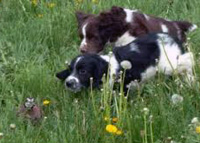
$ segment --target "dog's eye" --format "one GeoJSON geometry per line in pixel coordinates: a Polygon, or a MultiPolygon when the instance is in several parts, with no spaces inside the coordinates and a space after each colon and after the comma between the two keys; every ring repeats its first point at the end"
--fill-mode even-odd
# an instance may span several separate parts
{"type": "Polygon", "coordinates": [[[79,69],[79,74],[86,74],[86,70],[82,69],[80,71],[79,69]]]}

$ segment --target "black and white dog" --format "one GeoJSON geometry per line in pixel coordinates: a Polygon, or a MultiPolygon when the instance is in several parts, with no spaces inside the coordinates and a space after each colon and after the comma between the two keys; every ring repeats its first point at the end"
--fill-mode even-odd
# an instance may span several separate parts
{"type": "Polygon", "coordinates": [[[129,86],[129,84],[135,81],[143,82],[154,76],[158,71],[163,73],[166,75],[170,75],[175,72],[180,73],[184,72],[191,77],[192,77],[193,58],[193,54],[190,52],[185,52],[180,41],[176,38],[164,33],[153,33],[138,38],[132,42],[125,46],[121,47],[115,47],[112,55],[85,54],[77,56],[70,64],[69,69],[64,70],[56,74],[57,78],[65,81],[65,86],[70,89],[74,91],[80,91],[82,88],[90,86],[90,78],[93,77],[93,87],[98,87],[102,82],[102,78],[103,74],[110,74],[110,78],[113,74],[117,75],[114,77],[117,77],[122,69],[122,65],[121,62],[126,61],[131,65],[130,69],[126,69],[126,75],[124,83],[125,87],[125,91],[129,86]]]}

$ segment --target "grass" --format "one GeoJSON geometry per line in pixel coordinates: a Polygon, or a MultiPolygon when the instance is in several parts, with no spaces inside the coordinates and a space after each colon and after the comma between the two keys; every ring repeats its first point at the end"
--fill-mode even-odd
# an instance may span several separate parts
{"type": "Polygon", "coordinates": [[[90,142],[107,143],[142,143],[167,143],[172,140],[181,143],[200,143],[200,134],[195,132],[195,125],[190,125],[191,121],[193,117],[200,117],[200,84],[199,80],[200,70],[199,63],[200,43],[200,29],[188,35],[191,39],[189,43],[190,50],[195,54],[195,60],[196,64],[194,68],[196,76],[195,83],[190,85],[183,81],[181,77],[174,76],[171,80],[159,74],[155,79],[145,84],[137,90],[130,93],[128,102],[123,96],[118,96],[119,90],[112,97],[113,91],[104,86],[103,91],[88,90],[75,94],[65,90],[63,84],[58,81],[55,77],[55,73],[65,67],[64,61],[71,59],[79,53],[78,48],[80,41],[77,32],[77,25],[74,13],[77,10],[93,13],[98,13],[103,10],[109,9],[112,5],[116,5],[133,9],[139,9],[145,13],[167,18],[174,20],[188,20],[200,26],[199,14],[200,15],[199,0],[130,0],[99,0],[98,4],[91,3],[91,1],[84,0],[80,3],[70,0],[56,0],[48,1],[42,0],[35,6],[28,0],[1,0],[0,3],[0,104],[0,133],[4,133],[4,137],[0,138],[0,143],[11,143],[15,142],[28,143],[42,143],[46,142],[51,143],[59,142],[66,143],[86,143],[90,142]],[[26,97],[34,97],[44,111],[44,116],[48,117],[42,120],[38,125],[33,125],[29,122],[25,121],[20,118],[16,118],[16,111],[20,104],[23,103],[26,97]],[[113,123],[109,119],[117,116],[119,121],[115,124],[119,129],[123,131],[123,135],[115,135],[106,131],[106,125],[113,123]],[[172,94],[180,94],[183,98],[183,102],[175,105],[171,101],[172,94]],[[44,99],[50,100],[51,104],[47,106],[41,105],[44,99]],[[50,8],[46,2],[52,2],[56,4],[54,7],[50,8]],[[142,109],[148,107],[149,113],[145,115],[142,109]],[[16,124],[16,129],[10,129],[10,123],[16,124]],[[150,121],[150,115],[154,116],[150,121]],[[103,119],[107,117],[107,122],[103,119]]]}

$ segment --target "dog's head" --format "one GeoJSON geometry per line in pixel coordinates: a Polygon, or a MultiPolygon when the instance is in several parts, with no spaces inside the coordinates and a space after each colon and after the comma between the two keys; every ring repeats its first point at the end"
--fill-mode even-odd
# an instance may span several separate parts
{"type": "Polygon", "coordinates": [[[117,39],[120,34],[125,32],[125,25],[124,20],[126,16],[125,12],[124,12],[123,8],[117,7],[111,7],[113,8],[109,11],[103,12],[98,15],[86,14],[82,12],[76,12],[76,16],[78,23],[79,35],[82,41],[81,40],[80,51],[83,53],[98,53],[102,51],[103,50],[106,43],[111,42],[117,39]]]}
{"type": "Polygon", "coordinates": [[[101,81],[103,74],[107,72],[108,64],[105,60],[102,59],[99,55],[89,54],[84,54],[86,55],[81,55],[72,60],[68,69],[62,71],[57,73],[56,76],[56,77],[65,82],[65,86],[75,92],[79,91],[83,88],[85,87],[89,87],[91,83],[90,84],[90,79],[93,78],[92,85],[94,87],[99,87],[99,84],[101,84],[101,81]]]}

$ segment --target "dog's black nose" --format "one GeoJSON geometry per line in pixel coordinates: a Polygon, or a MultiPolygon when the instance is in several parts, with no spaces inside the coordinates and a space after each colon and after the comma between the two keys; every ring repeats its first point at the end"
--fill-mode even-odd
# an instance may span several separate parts
{"type": "Polygon", "coordinates": [[[66,81],[66,86],[70,88],[73,88],[76,83],[76,80],[75,79],[71,79],[71,80],[66,81]]]}

